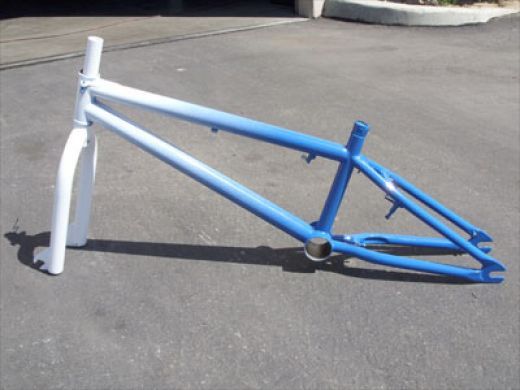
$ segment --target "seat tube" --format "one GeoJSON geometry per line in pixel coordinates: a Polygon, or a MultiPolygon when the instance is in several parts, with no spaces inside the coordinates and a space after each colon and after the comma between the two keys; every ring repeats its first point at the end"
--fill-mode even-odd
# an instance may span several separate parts
{"type": "Polygon", "coordinates": [[[343,198],[354,168],[352,158],[360,154],[365,138],[369,131],[369,125],[361,121],[355,121],[347,146],[349,153],[346,159],[340,163],[332,185],[327,198],[319,220],[315,226],[316,229],[330,233],[332,229],[335,219],[343,198]]]}

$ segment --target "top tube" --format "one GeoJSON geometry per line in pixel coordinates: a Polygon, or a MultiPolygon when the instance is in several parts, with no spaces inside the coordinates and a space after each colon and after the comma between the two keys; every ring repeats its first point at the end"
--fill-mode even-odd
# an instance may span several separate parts
{"type": "Polygon", "coordinates": [[[343,161],[349,159],[349,153],[345,146],[338,143],[257,121],[213,109],[164,96],[128,87],[105,80],[99,79],[89,88],[92,96],[119,103],[140,107],[165,114],[184,120],[217,129],[279,145],[285,147],[303,151],[315,156],[319,156],[338,161],[343,161]]]}

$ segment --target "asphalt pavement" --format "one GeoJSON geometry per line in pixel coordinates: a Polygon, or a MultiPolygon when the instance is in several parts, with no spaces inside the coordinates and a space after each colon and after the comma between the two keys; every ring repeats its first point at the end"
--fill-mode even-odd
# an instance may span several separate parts
{"type": "MultiPolygon", "coordinates": [[[[339,142],[346,142],[353,120],[363,119],[373,126],[363,153],[402,175],[495,237],[493,255],[508,266],[505,283],[497,285],[460,283],[452,279],[371,265],[357,259],[347,259],[345,265],[309,266],[296,241],[98,126],[99,160],[88,246],[67,250],[64,274],[53,277],[34,268],[32,254],[48,245],[54,183],[58,160],[71,126],[79,58],[0,71],[0,147],[1,275],[0,364],[2,389],[452,389],[519,389],[519,254],[520,220],[519,19],[516,15],[482,25],[457,28],[407,28],[357,24],[324,19],[109,52],[102,59],[101,76],[128,85],[231,112],[339,142]]],[[[297,152],[124,107],[125,113],[157,134],[310,222],[318,217],[337,165],[319,158],[307,165],[297,152]]],[[[338,233],[375,231],[428,234],[430,230],[400,209],[389,222],[384,217],[389,207],[382,193],[360,175],[354,176],[335,227],[338,233]]],[[[427,259],[476,266],[465,256],[432,256],[427,259]]]]}
{"type": "Polygon", "coordinates": [[[232,31],[252,29],[307,20],[295,15],[291,7],[266,0],[251,0],[244,2],[230,0],[192,1],[181,15],[170,14],[164,8],[166,1],[155,0],[143,2],[132,0],[114,0],[110,1],[92,0],[86,4],[64,0],[51,2],[39,1],[15,2],[11,15],[8,11],[4,19],[0,9],[0,70],[51,61],[58,59],[82,56],[85,39],[90,35],[102,35],[107,41],[105,51],[143,46],[208,35],[222,34],[232,31]]]}

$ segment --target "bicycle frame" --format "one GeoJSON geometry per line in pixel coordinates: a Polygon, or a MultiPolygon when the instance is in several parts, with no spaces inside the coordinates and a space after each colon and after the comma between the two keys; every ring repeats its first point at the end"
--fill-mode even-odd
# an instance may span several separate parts
{"type": "Polygon", "coordinates": [[[34,261],[44,261],[42,268],[53,274],[62,273],[64,266],[65,246],[81,246],[86,245],[98,144],[91,123],[97,123],[194,179],[295,238],[303,243],[307,257],[314,261],[325,261],[334,251],[370,262],[387,266],[458,277],[475,282],[501,282],[504,276],[491,273],[506,270],[503,264],[488,255],[490,247],[478,247],[480,243],[493,241],[488,234],[465,220],[396,174],[361,154],[362,147],[370,127],[362,121],[356,121],[346,146],[319,138],[167,97],[120,85],[100,78],[99,71],[103,39],[89,36],[83,70],[79,74],[79,79],[74,124],[61,159],[56,184],[50,247],[34,256],[34,261]],[[146,109],[209,127],[213,131],[224,131],[308,153],[308,162],[317,157],[338,161],[339,167],[319,218],[316,222],[308,223],[154,135],[115,111],[99,99],[146,109]],[[380,188],[393,203],[387,219],[399,208],[405,209],[446,238],[440,238],[371,233],[348,235],[335,235],[331,230],[354,168],[358,170],[380,188]],[[368,249],[372,245],[407,246],[440,249],[469,254],[482,265],[480,269],[474,269],[399,256],[368,249]],[[82,158],[75,221],[68,227],[70,205],[74,171],[81,154],[82,158]],[[432,215],[427,209],[440,215],[468,234],[469,238],[465,239],[432,215]]]}

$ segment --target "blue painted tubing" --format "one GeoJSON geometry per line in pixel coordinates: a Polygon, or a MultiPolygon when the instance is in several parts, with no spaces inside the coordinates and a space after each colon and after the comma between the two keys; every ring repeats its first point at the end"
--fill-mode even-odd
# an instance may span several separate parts
{"type": "Polygon", "coordinates": [[[491,237],[481,230],[462,218],[446,207],[395,173],[391,171],[372,160],[365,158],[368,164],[381,173],[384,173],[394,180],[398,186],[424,204],[449,220],[457,226],[468,233],[471,236],[475,236],[479,232],[484,234],[488,243],[492,241],[491,237]]]}
{"type": "Polygon", "coordinates": [[[231,114],[164,96],[151,93],[109,82],[102,79],[89,89],[92,96],[123,104],[140,107],[191,122],[203,125],[213,129],[223,130],[236,134],[321,156],[332,160],[343,161],[349,159],[349,154],[345,146],[337,143],[268,124],[231,114]]]}
{"type": "MultiPolygon", "coordinates": [[[[428,248],[443,249],[456,251],[462,253],[464,253],[459,246],[444,238],[403,235],[378,233],[362,233],[358,234],[353,234],[345,236],[339,236],[334,238],[345,242],[360,245],[389,245],[406,246],[428,248]]],[[[491,248],[487,247],[480,247],[479,249],[486,253],[490,251],[491,248]]]]}
{"type": "MultiPolygon", "coordinates": [[[[500,262],[485,254],[490,248],[478,248],[474,242],[468,242],[400,193],[394,186],[392,181],[427,206],[449,219],[479,240],[490,238],[481,230],[476,228],[398,176],[360,155],[364,139],[368,131],[368,126],[362,122],[356,122],[347,147],[315,137],[174,99],[118,85],[102,79],[89,89],[93,96],[120,103],[137,106],[203,125],[309,153],[313,156],[317,155],[341,162],[338,171],[316,229],[302,220],[250,190],[139,127],[101,103],[91,104],[85,108],[87,119],[98,122],[153,155],[229,199],[302,242],[318,236],[328,239],[335,251],[358,257],[374,263],[408,269],[460,277],[479,282],[499,282],[504,279],[501,275],[490,275],[495,271],[504,271],[505,267],[500,262]],[[452,246],[468,253],[484,266],[481,270],[472,269],[407,258],[374,251],[350,244],[347,239],[331,238],[329,233],[349,180],[353,167],[357,167],[378,186],[395,200],[397,205],[403,207],[450,240],[452,246]]],[[[386,235],[387,240],[425,247],[443,247],[447,240],[419,237],[386,235]]],[[[384,239],[384,235],[379,235],[379,239],[384,239]]]]}
{"type": "Polygon", "coordinates": [[[344,195],[352,174],[353,166],[351,158],[360,154],[365,138],[369,131],[369,126],[365,123],[361,121],[355,121],[347,146],[350,155],[349,159],[340,163],[335,177],[324,206],[319,220],[316,225],[317,229],[330,233],[334,223],[335,218],[342,202],[344,195]]]}
{"type": "Polygon", "coordinates": [[[309,224],[252,191],[192,157],[174,146],[143,129],[101,103],[87,105],[85,111],[88,119],[102,125],[130,142],[220,194],[297,239],[304,242],[313,235],[313,229],[309,224]]]}
{"type": "Polygon", "coordinates": [[[316,224],[316,229],[330,233],[332,228],[338,211],[341,204],[353,170],[353,166],[351,160],[341,162],[339,166],[333,182],[322,211],[320,218],[316,224]]]}
{"type": "MultiPolygon", "coordinates": [[[[390,181],[385,180],[363,157],[359,156],[352,159],[355,165],[370,179],[385,192],[413,214],[429,226],[450,240],[472,256],[482,264],[484,268],[493,269],[493,271],[506,271],[504,265],[461,237],[442,223],[433,217],[427,212],[404,196],[396,189],[389,188],[390,181]]],[[[503,280],[503,276],[494,276],[503,280]]]]}
{"type": "Polygon", "coordinates": [[[490,267],[483,270],[478,270],[420,260],[377,252],[334,240],[332,244],[334,251],[359,258],[372,263],[405,269],[458,277],[466,279],[475,282],[492,282],[497,283],[503,280],[503,276],[490,276],[489,273],[493,271],[500,271],[500,269],[493,269],[490,267]]]}

